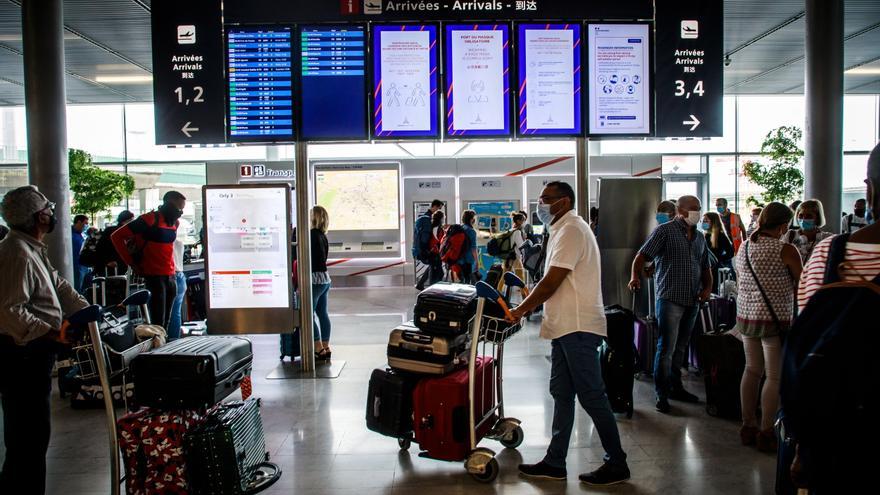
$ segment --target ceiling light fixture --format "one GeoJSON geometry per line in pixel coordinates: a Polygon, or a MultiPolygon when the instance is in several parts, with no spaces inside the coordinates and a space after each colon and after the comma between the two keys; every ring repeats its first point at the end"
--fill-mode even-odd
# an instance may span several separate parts
{"type": "Polygon", "coordinates": [[[151,84],[153,79],[151,75],[102,75],[100,76],[96,76],[94,80],[98,83],[111,84],[151,84]]]}
{"type": "Polygon", "coordinates": [[[873,67],[861,66],[859,67],[853,68],[846,71],[845,70],[845,74],[850,75],[880,75],[880,67],[873,67]]]}

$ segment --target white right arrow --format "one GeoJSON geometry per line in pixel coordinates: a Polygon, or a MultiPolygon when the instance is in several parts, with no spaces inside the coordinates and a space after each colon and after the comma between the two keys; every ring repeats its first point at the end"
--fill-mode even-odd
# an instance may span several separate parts
{"type": "Polygon", "coordinates": [[[192,138],[191,132],[198,132],[200,128],[194,127],[190,127],[191,122],[187,122],[181,129],[181,130],[188,138],[192,138]]]}
{"type": "Polygon", "coordinates": [[[690,131],[694,131],[700,124],[701,123],[692,113],[689,117],[693,120],[686,121],[682,121],[683,125],[691,125],[690,131]]]}

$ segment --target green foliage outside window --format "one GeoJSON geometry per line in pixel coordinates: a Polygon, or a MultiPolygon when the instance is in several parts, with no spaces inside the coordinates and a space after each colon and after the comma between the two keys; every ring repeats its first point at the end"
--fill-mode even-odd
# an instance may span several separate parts
{"type": "Polygon", "coordinates": [[[792,126],[782,126],[769,132],[762,143],[761,152],[762,158],[766,159],[768,163],[761,161],[749,161],[743,164],[743,174],[751,182],[762,188],[764,192],[757,198],[751,195],[747,200],[748,204],[762,207],[767,203],[775,201],[787,204],[802,195],[804,187],[804,175],[798,166],[805,153],[800,146],[803,133],[799,128],[792,126]]]}
{"type": "Polygon", "coordinates": [[[113,206],[118,204],[133,193],[135,186],[134,179],[129,176],[100,168],[94,165],[90,154],[81,150],[69,149],[69,164],[70,186],[74,201],[72,209],[74,213],[88,215],[93,226],[98,214],[108,210],[113,206]]]}

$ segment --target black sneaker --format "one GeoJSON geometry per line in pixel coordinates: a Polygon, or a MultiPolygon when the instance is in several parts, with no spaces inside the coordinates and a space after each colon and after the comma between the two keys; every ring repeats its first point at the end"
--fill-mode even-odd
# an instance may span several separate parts
{"type": "Polygon", "coordinates": [[[556,480],[567,480],[567,470],[564,468],[559,468],[551,466],[542,461],[536,464],[523,464],[519,465],[519,471],[522,475],[533,478],[540,478],[556,480]]]}
{"type": "Polygon", "coordinates": [[[656,410],[661,413],[666,414],[670,412],[671,408],[667,399],[661,398],[662,399],[657,399],[656,404],[656,410]]]}
{"type": "Polygon", "coordinates": [[[671,392],[669,396],[670,399],[688,403],[698,403],[699,399],[695,394],[690,393],[683,389],[678,389],[671,392]]]}
{"type": "Polygon", "coordinates": [[[630,472],[627,466],[617,467],[606,462],[596,470],[590,473],[582,474],[579,476],[579,480],[587,485],[596,486],[603,486],[612,485],[624,482],[630,479],[630,472]]]}

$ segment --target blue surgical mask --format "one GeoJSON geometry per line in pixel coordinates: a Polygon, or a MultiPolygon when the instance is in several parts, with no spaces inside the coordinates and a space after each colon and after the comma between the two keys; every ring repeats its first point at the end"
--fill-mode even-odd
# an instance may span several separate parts
{"type": "Polygon", "coordinates": [[[670,221],[670,215],[666,213],[657,213],[655,218],[658,224],[662,224],[666,223],[670,221]]]}
{"type": "Polygon", "coordinates": [[[550,225],[553,221],[555,217],[551,212],[552,206],[557,203],[555,202],[551,204],[547,204],[541,203],[537,205],[536,213],[540,221],[545,225],[550,225]]]}
{"type": "Polygon", "coordinates": [[[724,207],[716,207],[717,212],[720,214],[724,214],[726,210],[726,208],[724,207]]]}
{"type": "Polygon", "coordinates": [[[805,231],[811,231],[815,229],[816,227],[816,221],[811,219],[801,219],[799,222],[801,229],[805,231]]]}
{"type": "Polygon", "coordinates": [[[703,222],[701,226],[703,231],[708,232],[711,228],[711,224],[708,222],[703,222]]]}

